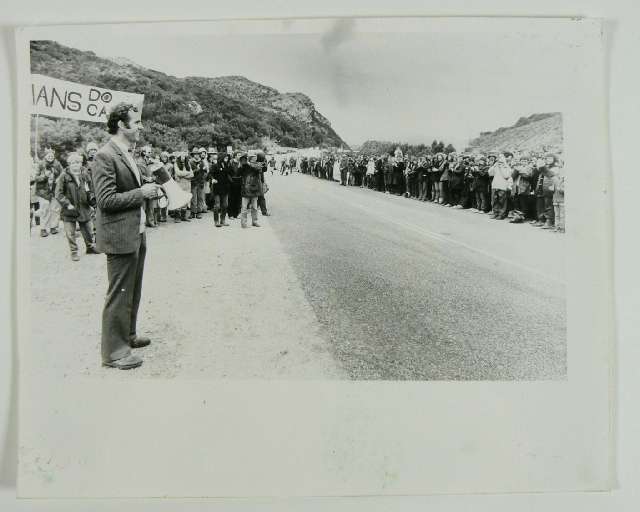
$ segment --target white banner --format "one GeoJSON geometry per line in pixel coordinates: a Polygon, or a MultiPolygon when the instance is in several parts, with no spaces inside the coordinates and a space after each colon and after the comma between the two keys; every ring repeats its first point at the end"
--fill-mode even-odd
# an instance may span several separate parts
{"type": "Polygon", "coordinates": [[[121,102],[128,102],[142,109],[144,95],[107,89],[61,80],[38,74],[31,74],[32,98],[32,113],[49,116],[97,122],[106,122],[110,107],[121,102]]]}

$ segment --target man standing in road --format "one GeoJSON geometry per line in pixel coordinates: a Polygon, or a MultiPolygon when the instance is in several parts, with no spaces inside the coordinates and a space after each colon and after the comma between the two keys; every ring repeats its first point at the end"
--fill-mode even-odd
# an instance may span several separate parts
{"type": "Polygon", "coordinates": [[[132,147],[139,139],[142,128],[141,115],[137,107],[126,103],[118,103],[110,112],[106,126],[112,137],[96,154],[93,175],[97,206],[96,225],[97,249],[107,255],[107,269],[109,284],[102,317],[102,330],[101,347],[103,366],[125,369],[140,367],[142,359],[131,352],[131,348],[140,348],[149,344],[151,340],[136,335],[136,322],[141,293],[146,247],[144,201],[157,197],[159,187],[154,183],[145,183],[131,153],[132,147]]]}

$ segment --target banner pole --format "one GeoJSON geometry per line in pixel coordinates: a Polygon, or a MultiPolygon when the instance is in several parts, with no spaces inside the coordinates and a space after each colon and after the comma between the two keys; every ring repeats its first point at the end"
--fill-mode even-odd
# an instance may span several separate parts
{"type": "Polygon", "coordinates": [[[39,145],[39,115],[40,114],[36,113],[35,118],[35,129],[34,150],[34,160],[37,162],[39,159],[38,155],[39,145]]]}

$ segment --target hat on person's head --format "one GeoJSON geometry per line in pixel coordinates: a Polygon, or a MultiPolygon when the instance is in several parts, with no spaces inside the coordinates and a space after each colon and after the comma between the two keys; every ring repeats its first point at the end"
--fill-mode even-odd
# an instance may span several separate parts
{"type": "Polygon", "coordinates": [[[87,144],[86,149],[87,152],[92,150],[96,150],[97,151],[99,149],[97,144],[94,142],[92,141],[87,144]]]}
{"type": "Polygon", "coordinates": [[[192,150],[192,154],[199,153],[199,148],[196,146],[194,146],[192,150]]]}
{"type": "Polygon", "coordinates": [[[198,151],[198,153],[207,153],[207,149],[203,147],[200,147],[198,151]]]}

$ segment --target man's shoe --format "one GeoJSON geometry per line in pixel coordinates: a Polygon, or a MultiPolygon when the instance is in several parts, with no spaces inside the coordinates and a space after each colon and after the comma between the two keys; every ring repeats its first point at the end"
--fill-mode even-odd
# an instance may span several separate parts
{"type": "Polygon", "coordinates": [[[135,336],[131,338],[130,339],[129,345],[133,348],[140,348],[148,346],[151,342],[150,338],[141,336],[135,336]]]}
{"type": "Polygon", "coordinates": [[[197,219],[201,219],[202,217],[200,213],[197,213],[195,217],[197,219]]]}
{"type": "Polygon", "coordinates": [[[99,251],[98,251],[94,248],[96,247],[90,246],[86,248],[86,254],[100,254],[99,251]]]}
{"type": "Polygon", "coordinates": [[[262,216],[268,216],[272,215],[268,212],[264,212],[263,214],[262,212],[262,216]]]}
{"type": "Polygon", "coordinates": [[[41,237],[45,237],[49,236],[49,234],[47,230],[45,229],[41,229],[40,231],[40,235],[41,237]]]}
{"type": "Polygon", "coordinates": [[[79,261],[80,259],[79,254],[78,256],[77,252],[73,252],[72,254],[71,252],[71,260],[74,261],[79,261]]]}
{"type": "Polygon", "coordinates": [[[259,223],[257,222],[252,222],[252,226],[255,227],[261,227],[259,223]]]}
{"type": "Polygon", "coordinates": [[[131,369],[136,368],[142,365],[142,359],[135,355],[131,354],[123,358],[113,361],[107,362],[103,362],[103,366],[114,368],[122,370],[127,370],[131,369]]]}
{"type": "Polygon", "coordinates": [[[58,233],[58,229],[54,227],[55,228],[51,228],[50,232],[53,236],[54,235],[58,233]]]}

